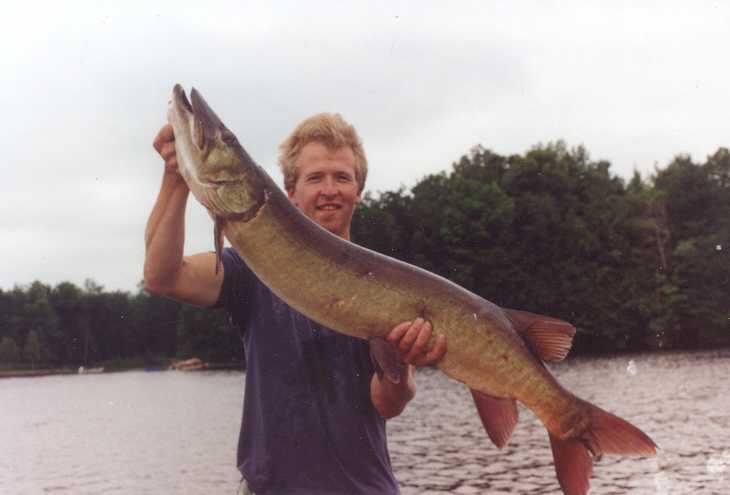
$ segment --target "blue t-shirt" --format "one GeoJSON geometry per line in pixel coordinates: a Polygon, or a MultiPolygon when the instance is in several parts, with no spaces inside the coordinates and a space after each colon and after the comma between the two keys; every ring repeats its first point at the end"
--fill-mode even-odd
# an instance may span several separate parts
{"type": "Polygon", "coordinates": [[[217,306],[228,309],[234,325],[242,331],[247,368],[242,423],[237,456],[238,468],[256,495],[398,494],[399,490],[392,472],[386,441],[385,422],[371,403],[370,383],[374,370],[366,341],[339,334],[313,322],[290,307],[269,290],[245,264],[234,250],[228,248],[223,251],[224,280],[217,306]]]}

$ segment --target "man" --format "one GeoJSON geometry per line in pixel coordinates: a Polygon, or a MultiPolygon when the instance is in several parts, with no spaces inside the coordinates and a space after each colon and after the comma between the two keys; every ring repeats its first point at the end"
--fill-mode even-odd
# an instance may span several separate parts
{"type": "MultiPolygon", "coordinates": [[[[153,144],[166,163],[162,186],[147,225],[144,277],[146,290],[188,303],[208,307],[226,307],[243,334],[247,365],[245,400],[238,450],[238,466],[247,488],[258,494],[394,494],[399,492],[390,464],[385,437],[385,420],[398,415],[415,394],[412,367],[435,363],[445,354],[446,342],[441,336],[430,349],[431,325],[420,318],[394,327],[387,338],[407,367],[403,380],[396,384],[374,371],[367,342],[340,334],[312,322],[279,299],[252,273],[233,249],[226,249],[222,256],[223,270],[217,272],[214,252],[183,256],[185,208],[189,191],[177,170],[174,136],[170,125],[163,126],[153,144]]],[[[349,241],[351,219],[363,190],[367,174],[367,161],[356,131],[337,114],[318,114],[302,122],[280,147],[280,162],[289,199],[307,216],[332,233],[349,241]]]]}

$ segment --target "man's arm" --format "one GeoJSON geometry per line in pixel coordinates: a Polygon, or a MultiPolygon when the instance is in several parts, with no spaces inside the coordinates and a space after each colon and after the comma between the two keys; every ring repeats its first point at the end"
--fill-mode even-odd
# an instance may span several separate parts
{"type": "Polygon", "coordinates": [[[201,306],[213,306],[218,299],[223,280],[223,271],[215,272],[216,259],[214,253],[203,253],[190,256],[183,256],[185,232],[185,212],[189,190],[186,184],[178,172],[173,130],[169,123],[161,129],[154,141],[154,147],[166,162],[161,188],[147,224],[145,236],[144,286],[149,292],[165,296],[179,301],[201,306]]]}
{"type": "Polygon", "coordinates": [[[431,323],[420,318],[410,322],[404,322],[395,327],[389,334],[387,338],[388,342],[396,348],[403,362],[407,363],[405,377],[397,384],[391,382],[384,374],[381,378],[376,372],[371,379],[371,399],[375,408],[385,420],[400,415],[408,403],[415,396],[416,390],[415,382],[413,378],[414,366],[423,366],[436,363],[442,358],[446,351],[446,336],[440,335],[436,340],[432,348],[428,350],[427,346],[432,334],[431,323]]]}

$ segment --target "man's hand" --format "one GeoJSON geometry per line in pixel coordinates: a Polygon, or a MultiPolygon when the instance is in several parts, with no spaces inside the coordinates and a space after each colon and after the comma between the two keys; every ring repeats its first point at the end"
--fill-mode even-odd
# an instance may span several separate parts
{"type": "Polygon", "coordinates": [[[163,159],[165,163],[165,171],[169,173],[179,173],[178,168],[178,163],[176,155],[175,140],[172,126],[169,124],[165,124],[160,130],[154,140],[153,146],[163,159]]]}
{"type": "Polygon", "coordinates": [[[417,366],[424,366],[437,363],[446,353],[446,335],[439,335],[430,349],[427,347],[432,335],[432,327],[429,321],[420,318],[414,320],[401,323],[392,330],[385,339],[395,347],[400,355],[403,362],[417,366]]]}
{"type": "Polygon", "coordinates": [[[421,318],[415,320],[404,322],[393,328],[386,338],[396,351],[402,361],[407,364],[404,375],[398,384],[386,378],[380,378],[376,372],[371,379],[371,399],[375,407],[383,418],[388,419],[399,415],[403,410],[408,402],[415,396],[416,386],[413,377],[413,366],[422,366],[434,364],[440,360],[446,354],[446,335],[439,335],[430,349],[427,347],[432,336],[432,328],[430,323],[421,318]]]}

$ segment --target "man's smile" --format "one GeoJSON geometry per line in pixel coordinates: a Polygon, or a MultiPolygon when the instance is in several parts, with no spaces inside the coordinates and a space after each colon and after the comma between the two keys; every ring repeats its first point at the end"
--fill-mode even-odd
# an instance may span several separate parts
{"type": "Polygon", "coordinates": [[[316,209],[322,211],[329,211],[338,210],[342,208],[342,206],[338,204],[332,203],[328,203],[317,206],[316,209]]]}

